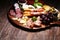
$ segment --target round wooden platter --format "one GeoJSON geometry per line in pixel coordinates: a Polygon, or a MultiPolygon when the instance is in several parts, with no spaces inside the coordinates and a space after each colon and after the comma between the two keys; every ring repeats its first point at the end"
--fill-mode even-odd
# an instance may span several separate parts
{"type": "Polygon", "coordinates": [[[51,28],[53,26],[60,26],[60,21],[53,22],[52,24],[44,27],[34,28],[33,29],[26,27],[22,26],[22,24],[18,23],[20,22],[12,19],[13,15],[12,17],[9,12],[11,10],[10,8],[7,14],[8,19],[11,24],[16,27],[24,30],[34,32],[43,30],[51,28]]]}

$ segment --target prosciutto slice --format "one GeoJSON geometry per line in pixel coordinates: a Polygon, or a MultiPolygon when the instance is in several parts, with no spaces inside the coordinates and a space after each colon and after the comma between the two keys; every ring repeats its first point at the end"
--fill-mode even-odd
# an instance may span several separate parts
{"type": "Polygon", "coordinates": [[[13,11],[15,10],[10,10],[10,15],[15,16],[17,14],[13,11]]]}
{"type": "Polygon", "coordinates": [[[31,28],[33,28],[34,25],[32,19],[30,18],[27,22],[27,26],[31,28]]]}
{"type": "Polygon", "coordinates": [[[15,3],[14,5],[16,13],[16,17],[20,18],[21,16],[22,18],[22,14],[20,9],[18,3],[15,3]]]}
{"type": "Polygon", "coordinates": [[[16,17],[20,18],[21,16],[22,18],[22,14],[20,9],[19,8],[15,9],[16,11],[16,17]]]}

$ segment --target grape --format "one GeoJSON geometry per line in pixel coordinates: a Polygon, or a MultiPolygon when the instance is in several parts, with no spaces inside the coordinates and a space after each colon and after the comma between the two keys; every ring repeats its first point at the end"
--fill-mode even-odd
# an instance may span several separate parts
{"type": "Polygon", "coordinates": [[[43,14],[40,15],[41,18],[45,18],[46,16],[43,14]]]}
{"type": "Polygon", "coordinates": [[[46,13],[48,14],[41,14],[40,17],[42,20],[41,19],[42,23],[43,24],[50,24],[50,22],[52,22],[57,19],[56,14],[50,13],[46,13]]]}
{"type": "Polygon", "coordinates": [[[49,18],[45,17],[44,20],[47,20],[49,18]]]}

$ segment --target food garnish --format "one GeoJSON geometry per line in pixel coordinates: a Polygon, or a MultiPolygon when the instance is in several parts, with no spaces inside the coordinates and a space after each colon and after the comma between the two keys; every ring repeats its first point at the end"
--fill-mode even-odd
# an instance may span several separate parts
{"type": "Polygon", "coordinates": [[[34,15],[32,18],[32,21],[36,21],[37,19],[34,15]]]}

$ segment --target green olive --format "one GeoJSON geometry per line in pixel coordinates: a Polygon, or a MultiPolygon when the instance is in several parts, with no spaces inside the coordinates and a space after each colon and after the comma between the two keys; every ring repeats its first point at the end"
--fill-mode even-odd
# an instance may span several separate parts
{"type": "Polygon", "coordinates": [[[37,19],[34,15],[32,18],[33,21],[36,21],[37,19]]]}

